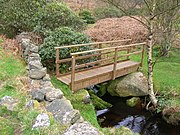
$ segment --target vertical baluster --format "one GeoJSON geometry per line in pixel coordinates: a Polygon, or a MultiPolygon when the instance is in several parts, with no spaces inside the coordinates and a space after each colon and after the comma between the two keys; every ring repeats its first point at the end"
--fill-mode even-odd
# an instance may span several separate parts
{"type": "Polygon", "coordinates": [[[71,78],[71,89],[74,93],[75,91],[74,90],[75,76],[75,69],[76,61],[76,57],[74,56],[72,56],[72,65],[71,78]]]}
{"type": "Polygon", "coordinates": [[[113,71],[113,75],[112,79],[114,80],[116,78],[116,74],[117,62],[117,58],[118,48],[115,48],[114,61],[113,71]]]}
{"type": "Polygon", "coordinates": [[[59,58],[59,48],[56,48],[56,76],[59,77],[60,75],[60,70],[59,72],[60,68],[59,70],[60,65],[59,58]]]}
{"type": "Polygon", "coordinates": [[[143,66],[144,56],[145,45],[144,44],[142,50],[141,61],[140,66],[142,67],[143,66]]]}

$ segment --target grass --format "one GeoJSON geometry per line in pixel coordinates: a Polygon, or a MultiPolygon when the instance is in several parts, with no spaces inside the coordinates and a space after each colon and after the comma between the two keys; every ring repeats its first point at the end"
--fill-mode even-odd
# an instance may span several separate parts
{"type": "Polygon", "coordinates": [[[8,110],[6,106],[0,106],[0,135],[12,135],[16,134],[29,135],[37,135],[41,134],[42,135],[53,134],[53,135],[62,133],[66,128],[66,127],[61,125],[55,121],[52,115],[48,113],[49,114],[51,125],[47,128],[40,128],[35,130],[31,130],[33,125],[34,121],[38,114],[43,113],[47,113],[44,109],[41,108],[42,104],[34,100],[34,108],[30,108],[30,109],[25,108],[25,103],[30,100],[26,87],[26,82],[25,84],[22,80],[24,76],[26,70],[24,62],[18,57],[12,55],[8,53],[1,48],[0,49],[0,98],[4,97],[5,96],[10,96],[13,98],[18,100],[18,104],[14,109],[13,111],[8,110]]]}
{"type": "Polygon", "coordinates": [[[99,124],[97,123],[95,110],[93,105],[91,104],[86,104],[82,103],[82,100],[85,95],[86,95],[86,91],[84,90],[78,91],[77,93],[73,94],[67,85],[63,84],[63,83],[56,79],[57,78],[53,76],[51,79],[53,85],[57,88],[61,89],[67,99],[71,101],[71,103],[75,109],[79,110],[83,118],[87,121],[88,121],[93,125],[98,128],[99,128],[99,124]]]}
{"type": "MultiPolygon", "coordinates": [[[[159,101],[160,112],[164,107],[169,106],[180,106],[180,98],[179,100],[180,90],[180,53],[179,55],[180,49],[178,48],[173,48],[167,57],[163,57],[159,58],[154,67],[153,72],[153,78],[155,91],[158,91],[159,95],[157,97],[159,101]]],[[[142,70],[147,77],[147,70],[148,72],[147,63],[147,55],[145,55],[145,57],[142,70]]],[[[131,56],[131,59],[138,61],[140,61],[140,57],[136,55],[135,56],[131,56]]],[[[155,60],[155,57],[153,57],[153,60],[155,60]]]]}
{"type": "MultiPolygon", "coordinates": [[[[172,49],[168,57],[163,57],[158,60],[155,65],[153,71],[154,82],[156,89],[157,89],[161,92],[162,91],[171,89],[179,93],[180,91],[180,74],[179,70],[180,64],[180,53],[179,55],[180,49],[172,49]]],[[[147,55],[145,55],[143,66],[143,71],[147,76],[147,70],[148,72],[147,65],[147,55]]],[[[130,57],[133,58],[131,59],[138,61],[140,61],[140,57],[136,55],[130,57]]],[[[155,58],[156,57],[152,58],[155,59],[155,58]]]]}
{"type": "Polygon", "coordinates": [[[19,59],[18,59],[14,56],[7,53],[0,47],[0,81],[3,81],[9,78],[12,78],[18,76],[16,75],[21,75],[25,74],[26,69],[24,67],[25,65],[23,61],[19,59]]]}

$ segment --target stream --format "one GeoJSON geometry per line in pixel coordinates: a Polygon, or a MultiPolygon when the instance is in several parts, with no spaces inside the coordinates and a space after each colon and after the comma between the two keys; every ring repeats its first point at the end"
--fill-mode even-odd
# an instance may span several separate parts
{"type": "Polygon", "coordinates": [[[126,102],[127,98],[113,97],[109,94],[108,93],[103,96],[102,98],[103,100],[112,104],[113,106],[110,108],[102,110],[97,110],[97,118],[99,122],[101,127],[114,127],[118,128],[122,126],[123,126],[127,127],[133,131],[142,135],[180,135],[180,126],[174,126],[167,123],[162,119],[162,115],[160,114],[153,114],[141,107],[142,105],[140,104],[135,107],[130,107],[126,105],[126,102]]]}

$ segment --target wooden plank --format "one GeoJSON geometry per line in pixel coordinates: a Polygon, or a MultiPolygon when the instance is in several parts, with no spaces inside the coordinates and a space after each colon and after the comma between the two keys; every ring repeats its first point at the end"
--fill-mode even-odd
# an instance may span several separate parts
{"type": "Polygon", "coordinates": [[[81,52],[71,53],[71,56],[84,54],[94,52],[99,52],[107,50],[112,50],[116,48],[124,48],[131,47],[140,46],[146,44],[146,42],[142,42],[144,43],[139,43],[126,45],[113,47],[109,47],[101,49],[90,50],[81,52]]]}
{"type": "Polygon", "coordinates": [[[82,44],[70,45],[58,47],[55,47],[55,49],[59,49],[70,48],[83,46],[87,46],[96,45],[103,44],[116,43],[120,42],[131,41],[131,39],[124,39],[122,40],[109,41],[101,42],[97,42],[82,44]]]}
{"type": "MultiPolygon", "coordinates": [[[[107,81],[112,79],[113,65],[112,63],[111,65],[100,67],[96,69],[93,69],[77,73],[76,72],[76,77],[74,82],[74,86],[73,90],[75,90],[80,87],[87,87],[87,85],[91,85],[100,83],[104,81],[107,81]],[[78,84],[82,86],[77,86],[78,84]]],[[[124,61],[126,62],[117,63],[117,75],[114,77],[118,77],[129,73],[133,71],[137,70],[137,67],[138,69],[140,63],[138,62],[128,61],[124,61]],[[126,70],[129,69],[131,70],[126,70]]],[[[67,75],[59,78],[57,78],[68,85],[71,85],[71,75],[67,75]]]]}
{"type": "Polygon", "coordinates": [[[104,61],[111,60],[115,57],[109,57],[111,58],[107,58],[99,60],[92,62],[87,63],[78,65],[75,66],[76,69],[87,67],[91,65],[95,66],[93,65],[98,64],[104,61]]]}

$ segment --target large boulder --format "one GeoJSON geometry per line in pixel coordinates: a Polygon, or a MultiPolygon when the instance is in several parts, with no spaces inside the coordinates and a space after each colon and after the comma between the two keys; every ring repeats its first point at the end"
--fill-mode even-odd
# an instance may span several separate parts
{"type": "Polygon", "coordinates": [[[127,97],[130,96],[143,96],[148,95],[148,83],[146,77],[140,72],[137,72],[130,74],[115,80],[111,81],[110,84],[109,84],[107,89],[109,93],[113,96],[127,97]]]}

